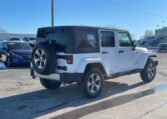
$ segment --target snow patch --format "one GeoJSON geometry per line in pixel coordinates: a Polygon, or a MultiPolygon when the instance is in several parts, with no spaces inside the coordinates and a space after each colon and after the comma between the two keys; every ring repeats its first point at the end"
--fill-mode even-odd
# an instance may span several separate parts
{"type": "Polygon", "coordinates": [[[0,70],[3,69],[5,69],[6,68],[4,64],[2,63],[0,63],[0,70]]]}

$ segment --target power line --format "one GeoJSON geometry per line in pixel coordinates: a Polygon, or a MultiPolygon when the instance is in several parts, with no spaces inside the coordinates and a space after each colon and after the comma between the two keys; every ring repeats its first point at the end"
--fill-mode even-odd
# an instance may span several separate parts
{"type": "Polygon", "coordinates": [[[121,4],[117,2],[115,2],[111,0],[103,0],[110,3],[112,3],[112,5],[115,5],[122,8],[128,9],[128,10],[142,14],[151,16],[160,18],[167,19],[167,17],[165,16],[160,15],[151,13],[145,11],[141,11],[137,9],[132,8],[125,5],[121,4]]]}

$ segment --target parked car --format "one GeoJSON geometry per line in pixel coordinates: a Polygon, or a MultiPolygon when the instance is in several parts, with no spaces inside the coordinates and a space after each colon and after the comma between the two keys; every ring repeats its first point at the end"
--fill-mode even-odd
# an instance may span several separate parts
{"type": "Polygon", "coordinates": [[[63,82],[69,83],[73,82],[77,82],[85,95],[90,98],[94,98],[98,96],[102,92],[104,80],[126,75],[137,73],[140,73],[141,79],[146,83],[150,83],[155,79],[156,73],[156,66],[158,63],[155,58],[157,53],[149,52],[147,49],[136,46],[136,42],[132,40],[129,32],[125,30],[114,29],[94,27],[74,26],[65,26],[63,27],[57,27],[39,28],[37,36],[37,43],[33,50],[32,56],[31,75],[34,79],[35,78],[39,77],[41,83],[45,88],[50,89],[56,89],[60,87],[63,82]]]}
{"type": "Polygon", "coordinates": [[[160,43],[159,46],[159,52],[166,51],[167,51],[167,43],[160,43]]]}
{"type": "Polygon", "coordinates": [[[147,48],[150,50],[156,50],[158,52],[162,52],[160,51],[165,50],[165,46],[167,43],[167,37],[159,37],[157,38],[153,41],[148,44],[147,48]]]}
{"type": "Polygon", "coordinates": [[[35,45],[36,43],[36,38],[34,37],[25,37],[24,36],[23,41],[29,43],[31,45],[35,45]]]}
{"type": "Polygon", "coordinates": [[[4,42],[0,43],[0,54],[1,62],[2,62],[8,67],[10,67],[14,65],[30,65],[32,50],[32,49],[29,45],[29,44],[21,42],[11,41],[6,41],[8,42],[4,42]]]}
{"type": "Polygon", "coordinates": [[[7,40],[9,41],[23,41],[19,38],[15,37],[12,37],[7,40]]]}
{"type": "Polygon", "coordinates": [[[150,36],[152,37],[149,37],[142,39],[138,41],[139,46],[143,47],[147,47],[150,43],[154,41],[156,38],[155,36],[150,36]]]}

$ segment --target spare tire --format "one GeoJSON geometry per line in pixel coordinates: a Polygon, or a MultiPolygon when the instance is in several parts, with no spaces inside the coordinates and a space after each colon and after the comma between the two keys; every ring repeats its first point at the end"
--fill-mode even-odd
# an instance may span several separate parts
{"type": "Polygon", "coordinates": [[[56,67],[56,51],[53,45],[41,43],[41,44],[36,45],[33,49],[32,56],[32,64],[35,71],[40,74],[44,74],[47,75],[53,73],[56,67]]]}

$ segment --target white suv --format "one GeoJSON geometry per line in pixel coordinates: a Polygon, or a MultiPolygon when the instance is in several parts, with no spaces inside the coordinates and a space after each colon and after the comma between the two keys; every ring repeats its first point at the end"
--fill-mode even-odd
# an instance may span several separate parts
{"type": "Polygon", "coordinates": [[[77,82],[81,85],[79,85],[86,96],[90,98],[94,98],[98,96],[101,92],[103,88],[103,82],[104,80],[126,75],[137,73],[141,73],[141,78],[144,82],[148,83],[154,80],[156,73],[156,65],[158,65],[158,61],[155,60],[156,56],[156,53],[150,52],[144,48],[137,47],[135,41],[132,41],[131,37],[128,31],[115,29],[103,28],[96,27],[66,26],[60,26],[62,27],[57,27],[39,28],[37,35],[37,41],[36,45],[33,50],[32,57],[31,74],[33,78],[39,77],[42,85],[48,89],[55,89],[59,88],[62,82],[68,83],[77,82]]]}

